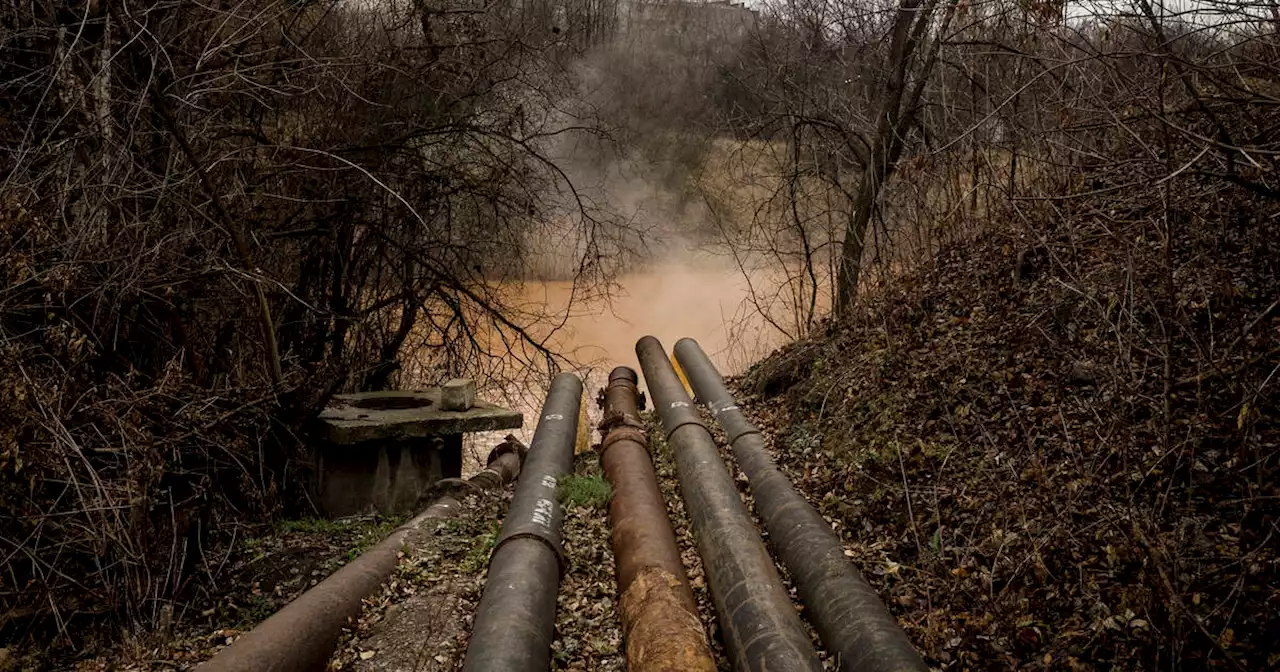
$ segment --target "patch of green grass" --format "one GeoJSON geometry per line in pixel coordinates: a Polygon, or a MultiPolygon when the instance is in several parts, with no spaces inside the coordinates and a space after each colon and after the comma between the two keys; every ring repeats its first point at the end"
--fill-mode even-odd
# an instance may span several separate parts
{"type": "Polygon", "coordinates": [[[240,547],[245,555],[254,558],[259,558],[266,555],[267,545],[267,540],[260,537],[248,537],[240,542],[240,547]]]}
{"type": "Polygon", "coordinates": [[[808,423],[793,425],[784,435],[784,439],[790,452],[795,454],[808,455],[821,449],[824,436],[820,429],[816,428],[808,423]]]}
{"type": "Polygon", "coordinates": [[[321,518],[308,518],[280,521],[277,525],[277,531],[282,534],[293,533],[333,537],[332,542],[347,546],[347,559],[354,559],[378,543],[405,521],[404,516],[393,516],[385,518],[380,517],[366,520],[346,521],[332,520],[321,518]]]}
{"type": "Polygon", "coordinates": [[[436,532],[439,534],[452,535],[467,532],[473,526],[474,521],[464,517],[455,517],[442,519],[436,522],[436,532]]]}
{"type": "Polygon", "coordinates": [[[598,654],[609,655],[614,654],[618,652],[617,647],[602,639],[597,638],[591,640],[591,646],[598,654]]]}
{"type": "Polygon", "coordinates": [[[603,476],[597,475],[586,476],[570,475],[561,480],[558,490],[558,496],[562,504],[567,508],[575,507],[590,508],[603,508],[609,501],[612,494],[611,486],[603,476]]]}
{"type": "Polygon", "coordinates": [[[348,553],[348,559],[354,559],[380,542],[406,521],[405,516],[393,516],[365,526],[361,531],[348,553]]]}
{"type": "Polygon", "coordinates": [[[238,629],[248,629],[255,626],[265,620],[276,612],[278,606],[269,596],[262,594],[252,594],[244,605],[236,605],[236,619],[238,629]]]}
{"type": "Polygon", "coordinates": [[[474,573],[484,568],[488,561],[501,529],[501,524],[495,521],[491,525],[489,531],[475,537],[473,545],[467,552],[461,563],[462,570],[467,573],[474,573]]]}

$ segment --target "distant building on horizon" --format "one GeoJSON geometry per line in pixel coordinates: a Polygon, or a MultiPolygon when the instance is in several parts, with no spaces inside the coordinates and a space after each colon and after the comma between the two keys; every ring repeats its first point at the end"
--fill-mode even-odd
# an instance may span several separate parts
{"type": "Polygon", "coordinates": [[[758,18],[758,12],[742,3],[729,0],[624,0],[618,4],[618,29],[622,33],[655,31],[668,34],[678,33],[690,36],[702,35],[731,38],[744,36],[755,24],[758,18]]]}

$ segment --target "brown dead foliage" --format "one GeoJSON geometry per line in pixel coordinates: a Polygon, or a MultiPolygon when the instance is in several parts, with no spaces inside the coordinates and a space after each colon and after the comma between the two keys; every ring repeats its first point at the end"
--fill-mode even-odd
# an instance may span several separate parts
{"type": "MultiPolygon", "coordinates": [[[[1057,669],[1274,669],[1280,662],[1280,559],[1277,554],[1277,401],[1280,396],[1280,243],[1275,236],[1278,204],[1219,182],[1184,178],[1159,203],[1159,191],[1114,191],[1087,199],[1018,203],[1001,225],[939,254],[926,269],[867,299],[856,318],[776,354],[739,381],[753,413],[776,438],[777,459],[848,541],[848,550],[932,665],[947,669],[1042,667],[1057,669]]],[[[1135,178],[1099,170],[1091,179],[1103,186],[1135,178]]]]}

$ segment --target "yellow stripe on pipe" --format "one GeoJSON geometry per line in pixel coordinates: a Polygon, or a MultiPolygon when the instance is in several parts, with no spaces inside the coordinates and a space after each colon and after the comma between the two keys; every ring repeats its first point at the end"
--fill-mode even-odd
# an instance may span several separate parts
{"type": "Polygon", "coordinates": [[[683,371],[677,359],[673,350],[670,355],[670,360],[672,363],[674,369],[686,392],[691,399],[695,396],[684,372],[683,371]]]}
{"type": "Polygon", "coordinates": [[[588,394],[586,385],[584,383],[578,422],[577,438],[575,446],[575,454],[580,454],[590,449],[591,445],[590,437],[591,433],[589,425],[588,410],[588,394]]]}

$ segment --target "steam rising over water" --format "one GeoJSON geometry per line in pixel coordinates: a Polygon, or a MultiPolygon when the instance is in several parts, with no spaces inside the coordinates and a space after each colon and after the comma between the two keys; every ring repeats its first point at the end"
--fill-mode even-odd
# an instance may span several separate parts
{"type": "MultiPolygon", "coordinates": [[[[674,258],[656,260],[617,279],[618,286],[610,301],[574,305],[564,326],[549,337],[548,346],[583,365],[590,436],[595,441],[595,426],[601,414],[594,401],[611,368],[626,364],[641,374],[641,388],[645,384],[634,350],[636,341],[647,334],[659,338],[669,353],[677,340],[684,337],[695,338],[725,376],[739,373],[785,341],[785,337],[749,305],[750,286],[762,287],[770,279],[758,276],[749,281],[728,257],[688,251],[674,258]]],[[[516,435],[529,442],[536,426],[543,390],[488,390],[480,392],[487,400],[503,398],[525,414],[525,425],[516,435]]],[[[568,281],[526,282],[522,287],[522,302],[547,305],[551,310],[563,310],[569,303],[573,284],[568,281]]],[[[485,455],[503,432],[492,436],[478,435],[470,442],[470,467],[480,469],[485,455]]]]}
{"type": "MultiPolygon", "coordinates": [[[[725,375],[736,374],[780,344],[783,337],[745,304],[750,288],[746,278],[723,257],[691,253],[676,261],[659,261],[619,277],[619,289],[609,302],[575,307],[565,327],[551,337],[551,346],[576,360],[600,370],[605,375],[613,366],[624,365],[639,369],[633,346],[640,337],[653,334],[669,349],[684,336],[696,339],[725,375]]],[[[545,303],[557,310],[567,305],[571,286],[569,282],[544,282],[526,284],[525,300],[545,303]]]]}

